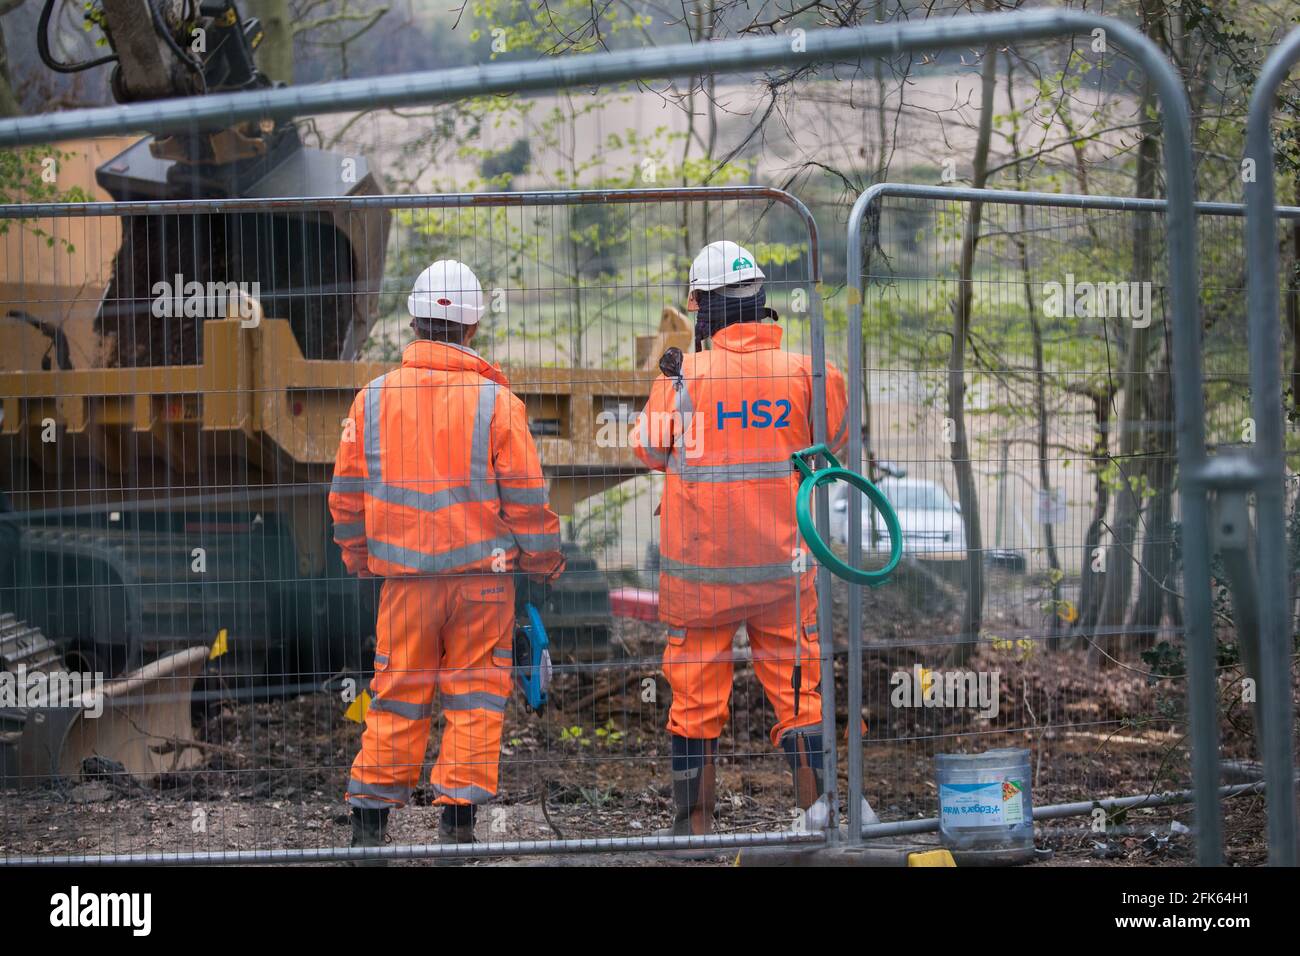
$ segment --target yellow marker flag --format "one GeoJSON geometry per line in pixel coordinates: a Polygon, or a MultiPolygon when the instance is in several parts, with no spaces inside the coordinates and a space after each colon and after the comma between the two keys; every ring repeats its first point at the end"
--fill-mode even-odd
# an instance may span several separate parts
{"type": "Polygon", "coordinates": [[[228,634],[227,629],[223,628],[219,631],[210,651],[208,660],[214,660],[228,652],[228,634]]]}
{"type": "Polygon", "coordinates": [[[370,707],[371,701],[371,697],[367,691],[363,691],[347,708],[344,716],[349,720],[359,723],[364,722],[367,713],[370,707]]]}

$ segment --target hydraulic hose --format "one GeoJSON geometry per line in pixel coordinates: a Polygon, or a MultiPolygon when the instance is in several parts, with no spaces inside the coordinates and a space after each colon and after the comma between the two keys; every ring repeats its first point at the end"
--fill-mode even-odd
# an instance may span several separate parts
{"type": "Polygon", "coordinates": [[[92,60],[76,63],[66,64],[54,59],[49,43],[48,32],[55,0],[46,0],[39,18],[36,38],[39,56],[46,66],[56,72],[68,74],[80,72],[113,62],[118,61],[118,56],[114,54],[92,60]]]}
{"type": "Polygon", "coordinates": [[[854,584],[877,587],[886,583],[900,561],[902,553],[901,529],[894,509],[883,493],[863,475],[843,467],[825,445],[816,445],[791,455],[793,466],[804,476],[796,496],[796,515],[799,531],[818,560],[835,575],[854,584]],[[890,539],[890,556],[885,566],[876,572],[852,567],[837,556],[820,536],[811,512],[812,495],[816,488],[842,480],[864,493],[883,516],[890,539]],[[805,459],[818,454],[824,455],[832,465],[815,472],[805,459]]]}

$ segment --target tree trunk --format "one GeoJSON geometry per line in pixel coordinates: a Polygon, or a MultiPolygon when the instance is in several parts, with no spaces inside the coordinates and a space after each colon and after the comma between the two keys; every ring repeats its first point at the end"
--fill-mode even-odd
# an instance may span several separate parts
{"type": "MultiPolygon", "coordinates": [[[[1094,641],[1089,652],[1089,663],[1095,665],[1106,662],[1099,642],[1123,626],[1131,593],[1135,560],[1133,553],[1146,471],[1144,462],[1140,460],[1144,431],[1141,423],[1147,411],[1148,374],[1146,369],[1151,331],[1149,324],[1146,328],[1131,326],[1125,360],[1118,455],[1116,461],[1120,474],[1119,487],[1115,495],[1115,513],[1110,527],[1111,543],[1107,551],[1101,608],[1093,633],[1094,641]]],[[[1152,214],[1135,212],[1133,243],[1133,281],[1148,281],[1151,275],[1152,214]]],[[[1153,133],[1144,136],[1138,148],[1135,192],[1139,198],[1153,198],[1155,191],[1155,177],[1159,156],[1158,136],[1153,133]]],[[[1154,105],[1149,83],[1142,99],[1144,112],[1154,105]]]]}
{"type": "MultiPolygon", "coordinates": [[[[948,374],[948,414],[952,424],[951,454],[966,540],[966,591],[960,639],[951,652],[954,663],[963,664],[970,658],[981,632],[984,594],[983,553],[978,499],[964,413],[965,379],[965,356],[971,321],[974,261],[982,216],[982,203],[972,202],[963,236],[957,299],[952,303],[953,323],[948,374]]],[[[997,47],[991,46],[984,51],[981,79],[982,95],[977,139],[973,161],[972,186],[977,189],[985,187],[995,99],[995,84],[997,72],[997,47]]]]}
{"type": "Polygon", "coordinates": [[[1103,474],[1110,459],[1109,440],[1111,403],[1114,393],[1113,385],[1085,392],[1093,403],[1094,423],[1094,444],[1091,459],[1094,478],[1094,507],[1083,543],[1080,578],[1081,583],[1076,631],[1079,635],[1089,634],[1095,625],[1100,609],[1102,592],[1098,575],[1093,569],[1094,553],[1100,542],[1104,520],[1109,508],[1110,491],[1103,474]]]}
{"type": "Polygon", "coordinates": [[[1177,599],[1170,591],[1172,563],[1171,527],[1175,445],[1172,417],[1172,380],[1167,343],[1161,367],[1160,384],[1153,394],[1150,416],[1152,421],[1161,426],[1153,436],[1146,471],[1149,483],[1155,490],[1146,510],[1144,539],[1138,593],[1127,629],[1138,648],[1153,647],[1166,604],[1177,599]]]}
{"type": "MultiPolygon", "coordinates": [[[[1034,294],[1026,236],[1028,232],[1026,207],[1020,204],[1017,208],[1019,232],[1014,239],[1018,254],[1026,307],[1033,341],[1034,408],[1035,412],[1040,492],[1050,500],[1051,486],[1049,448],[1049,422],[1046,397],[1047,377],[1045,366],[1042,329],[1034,294]]],[[[1061,600],[1061,566],[1055,542],[1053,524],[1044,521],[1042,531],[1049,567],[1049,582],[1051,597],[1049,649],[1056,650],[1060,647],[1059,631],[1061,600]]],[[[1009,108],[1014,115],[1014,61],[1008,51],[1007,58],[1007,85],[1009,108]]],[[[1014,158],[1019,159],[1018,120],[1012,120],[1010,140],[1014,158]]],[[[1015,168],[1017,185],[1023,187],[1021,166],[1017,161],[1015,168]]],[[[1086,191],[1086,177],[1080,172],[1081,187],[1086,191]]],[[[998,515],[1001,522],[1001,501],[998,515]]]]}

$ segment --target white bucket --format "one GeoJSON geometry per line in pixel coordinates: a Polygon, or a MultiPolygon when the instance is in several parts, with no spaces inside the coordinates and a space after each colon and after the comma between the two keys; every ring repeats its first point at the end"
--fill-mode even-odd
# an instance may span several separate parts
{"type": "Polygon", "coordinates": [[[1030,751],[1026,749],[999,749],[980,754],[936,754],[936,780],[939,796],[940,835],[944,847],[959,850],[1033,850],[1033,824],[1030,782],[1030,751]]]}

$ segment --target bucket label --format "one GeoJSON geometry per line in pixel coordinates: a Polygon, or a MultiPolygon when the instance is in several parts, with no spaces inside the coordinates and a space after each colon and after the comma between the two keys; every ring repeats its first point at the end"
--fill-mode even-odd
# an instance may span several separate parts
{"type": "Polygon", "coordinates": [[[1021,785],[1014,781],[994,781],[968,784],[942,784],[939,789],[941,822],[945,828],[995,827],[1022,823],[1024,819],[1021,785]]]}
{"type": "Polygon", "coordinates": [[[1002,782],[1002,816],[1003,822],[1009,825],[1018,825],[1024,823],[1024,809],[1023,786],[1022,782],[1017,780],[1007,780],[1002,782]]]}

